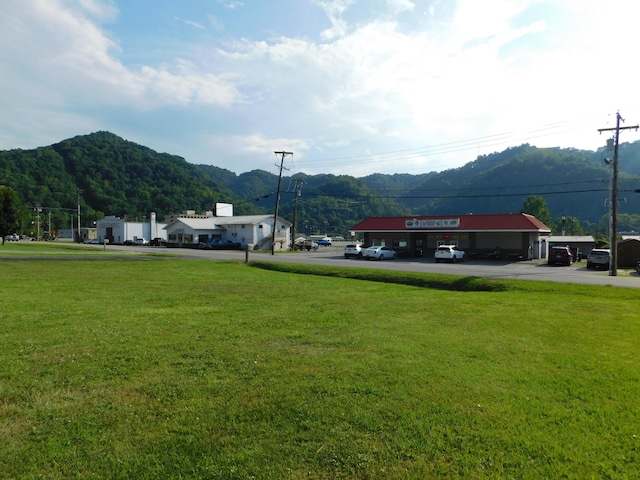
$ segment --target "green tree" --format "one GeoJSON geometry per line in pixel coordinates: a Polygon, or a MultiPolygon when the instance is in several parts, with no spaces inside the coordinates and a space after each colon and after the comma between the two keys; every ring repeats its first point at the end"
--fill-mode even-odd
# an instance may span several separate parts
{"type": "Polygon", "coordinates": [[[572,216],[564,216],[556,219],[556,220],[552,227],[552,233],[556,235],[561,235],[563,234],[569,236],[579,235],[583,235],[584,231],[580,224],[580,221],[576,217],[572,216]]]}
{"type": "Polygon", "coordinates": [[[524,202],[520,213],[525,213],[531,215],[535,217],[543,223],[548,226],[550,226],[552,220],[550,211],[544,198],[534,195],[530,195],[524,202]]]}
{"type": "Polygon", "coordinates": [[[22,206],[20,200],[16,191],[9,187],[0,184],[0,236],[2,239],[3,246],[5,242],[5,236],[16,232],[20,225],[22,214],[22,206]]]}

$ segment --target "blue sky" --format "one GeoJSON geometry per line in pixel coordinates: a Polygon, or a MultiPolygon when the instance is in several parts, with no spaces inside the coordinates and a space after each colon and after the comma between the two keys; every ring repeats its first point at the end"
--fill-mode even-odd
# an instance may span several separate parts
{"type": "MultiPolygon", "coordinates": [[[[363,176],[372,173],[422,173],[458,167],[480,156],[524,143],[595,150],[607,142],[596,130],[614,126],[618,110],[630,126],[640,122],[639,70],[634,59],[640,3],[619,0],[285,0],[1,0],[0,13],[0,150],[45,146],[78,135],[105,130],[158,151],[183,156],[189,163],[214,165],[240,173],[258,168],[277,173],[275,151],[294,151],[286,162],[288,172],[327,173],[363,176]]],[[[620,141],[638,141],[640,134],[630,130],[623,133],[620,141]]]]}

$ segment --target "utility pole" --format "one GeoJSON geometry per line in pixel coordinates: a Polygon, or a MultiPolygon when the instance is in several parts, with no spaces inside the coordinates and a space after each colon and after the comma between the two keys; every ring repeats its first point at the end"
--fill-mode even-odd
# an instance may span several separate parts
{"type": "Polygon", "coordinates": [[[619,145],[619,136],[621,130],[633,129],[638,130],[639,125],[622,127],[621,128],[620,123],[625,121],[617,111],[616,116],[616,128],[605,128],[597,130],[601,133],[605,131],[615,131],[614,144],[614,152],[611,189],[610,222],[610,246],[611,252],[609,276],[617,276],[617,214],[618,192],[618,167],[619,145]]]}
{"type": "Polygon", "coordinates": [[[40,214],[42,211],[40,204],[36,204],[36,205],[34,209],[36,212],[36,228],[37,226],[36,240],[39,241],[40,239],[40,214]]]}
{"type": "Polygon", "coordinates": [[[272,234],[272,243],[271,254],[274,255],[275,251],[275,241],[277,226],[277,220],[280,198],[282,174],[284,167],[284,159],[286,155],[293,155],[293,152],[275,151],[274,153],[277,155],[281,155],[281,160],[279,168],[279,178],[277,192],[276,202],[275,207],[273,227],[272,234]]]}
{"type": "Polygon", "coordinates": [[[79,188],[77,190],[77,223],[78,221],[77,230],[77,242],[80,243],[81,241],[81,221],[80,200],[80,195],[83,191],[79,188]]]}
{"type": "Polygon", "coordinates": [[[292,236],[292,240],[291,245],[295,240],[296,230],[297,208],[297,203],[298,199],[300,196],[300,184],[302,180],[297,178],[295,180],[296,184],[295,185],[295,195],[294,202],[293,217],[292,236]]]}

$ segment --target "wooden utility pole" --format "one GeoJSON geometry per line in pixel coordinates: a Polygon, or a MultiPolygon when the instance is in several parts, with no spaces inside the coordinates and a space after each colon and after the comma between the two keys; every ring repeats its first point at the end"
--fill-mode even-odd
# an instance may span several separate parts
{"type": "Polygon", "coordinates": [[[612,176],[611,186],[610,225],[610,246],[611,254],[610,261],[609,276],[617,276],[617,214],[618,192],[618,169],[619,135],[621,130],[632,129],[638,130],[639,125],[622,127],[619,124],[624,121],[618,111],[616,114],[616,128],[605,128],[597,130],[601,133],[605,131],[615,131],[614,144],[614,152],[612,176]]]}
{"type": "Polygon", "coordinates": [[[291,245],[293,246],[295,239],[296,231],[297,209],[297,202],[300,195],[300,183],[303,181],[297,177],[295,180],[295,195],[294,199],[293,218],[292,234],[291,245]]]}
{"type": "Polygon", "coordinates": [[[277,151],[273,153],[277,155],[281,155],[281,160],[279,170],[279,178],[277,192],[272,233],[272,243],[271,254],[274,255],[275,251],[275,241],[277,226],[277,219],[279,206],[281,186],[282,174],[284,167],[284,159],[286,155],[293,155],[293,152],[277,151]]]}

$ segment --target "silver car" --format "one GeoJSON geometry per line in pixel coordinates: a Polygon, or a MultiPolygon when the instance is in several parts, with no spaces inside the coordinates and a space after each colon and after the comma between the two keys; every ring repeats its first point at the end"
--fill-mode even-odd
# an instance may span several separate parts
{"type": "Polygon", "coordinates": [[[363,255],[364,259],[374,259],[378,260],[391,259],[395,259],[397,255],[395,251],[389,247],[385,246],[371,246],[364,250],[363,255]]]}
{"type": "Polygon", "coordinates": [[[598,268],[609,269],[610,263],[611,254],[609,249],[592,249],[587,258],[587,269],[593,269],[598,268]]]}

